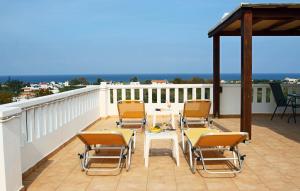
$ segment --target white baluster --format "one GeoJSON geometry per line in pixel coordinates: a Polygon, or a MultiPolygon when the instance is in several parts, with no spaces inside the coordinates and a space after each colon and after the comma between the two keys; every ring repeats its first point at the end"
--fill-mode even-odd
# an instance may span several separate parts
{"type": "Polygon", "coordinates": [[[21,114],[20,120],[21,126],[21,135],[23,136],[20,136],[20,140],[21,146],[25,146],[24,145],[27,141],[27,127],[26,118],[27,116],[26,111],[23,111],[21,114]]]}
{"type": "Polygon", "coordinates": [[[166,103],[170,103],[170,88],[166,88],[166,103]]]}
{"type": "Polygon", "coordinates": [[[117,103],[117,89],[113,89],[113,102],[114,104],[117,103]]]}
{"type": "Polygon", "coordinates": [[[179,103],[179,92],[178,88],[175,88],[175,103],[179,103]]]}
{"type": "Polygon", "coordinates": [[[35,120],[34,109],[29,109],[31,110],[27,110],[27,142],[32,142],[33,140],[33,133],[35,126],[35,120]]]}
{"type": "Polygon", "coordinates": [[[188,98],[187,92],[187,88],[184,88],[183,91],[183,100],[184,102],[187,101],[187,96],[188,98]]]}
{"type": "Polygon", "coordinates": [[[48,125],[47,127],[48,123],[47,125],[48,120],[47,117],[48,119],[47,112],[48,114],[47,109],[48,111],[47,106],[43,106],[42,109],[43,121],[42,125],[43,123],[43,129],[42,127],[43,131],[43,135],[46,135],[48,130],[47,129],[48,125]]]}
{"type": "Polygon", "coordinates": [[[141,87],[139,90],[139,100],[143,101],[143,89],[141,87]]]}
{"type": "Polygon", "coordinates": [[[205,99],[205,87],[202,87],[201,90],[201,99],[205,99]]]}
{"type": "Polygon", "coordinates": [[[195,100],[196,100],[196,88],[192,88],[192,99],[195,100]]]}
{"type": "Polygon", "coordinates": [[[135,96],[135,91],[134,93],[135,89],[133,88],[131,88],[130,91],[130,96],[131,100],[135,100],[136,99],[135,96]]]}
{"type": "Polygon", "coordinates": [[[122,99],[120,100],[126,100],[126,89],[124,88],[121,89],[122,93],[121,91],[122,95],[122,99]]]}
{"type": "Polygon", "coordinates": [[[53,103],[53,129],[56,130],[57,130],[58,126],[58,113],[57,102],[53,103]]]}
{"type": "Polygon", "coordinates": [[[212,103],[213,101],[213,87],[211,86],[209,87],[210,91],[210,96],[209,96],[212,103]]]}
{"type": "Polygon", "coordinates": [[[266,103],[266,87],[263,87],[262,90],[262,103],[266,103]]]}
{"type": "Polygon", "coordinates": [[[257,88],[255,87],[252,88],[253,92],[252,91],[253,94],[253,103],[257,103],[257,88]]]}
{"type": "Polygon", "coordinates": [[[161,104],[161,88],[157,88],[157,103],[161,104]]]}
{"type": "Polygon", "coordinates": [[[152,103],[152,88],[148,88],[148,103],[152,103]]]}
{"type": "Polygon", "coordinates": [[[51,105],[47,105],[48,109],[47,116],[48,120],[47,118],[47,123],[48,131],[51,133],[53,130],[53,121],[54,117],[52,116],[54,115],[53,108],[53,104],[49,104],[51,105]]]}
{"type": "Polygon", "coordinates": [[[34,116],[35,120],[35,130],[36,138],[39,139],[41,135],[41,123],[42,121],[41,108],[39,107],[35,109],[35,118],[34,116]]]}

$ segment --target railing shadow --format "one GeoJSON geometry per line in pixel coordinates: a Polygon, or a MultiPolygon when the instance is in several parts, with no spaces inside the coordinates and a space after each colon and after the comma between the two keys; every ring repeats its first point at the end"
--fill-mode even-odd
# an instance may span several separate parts
{"type": "MultiPolygon", "coordinates": [[[[258,133],[256,128],[258,127],[262,128],[266,128],[289,139],[297,142],[300,143],[300,116],[298,115],[297,114],[296,119],[297,123],[295,123],[292,119],[288,124],[288,115],[284,116],[281,120],[280,115],[276,116],[272,121],[270,115],[253,115],[252,118],[252,139],[255,139],[255,134],[258,133]]],[[[222,119],[221,119],[214,122],[214,126],[223,131],[239,131],[239,120],[233,125],[228,124],[228,125],[222,122],[222,119]]]]}
{"type": "Polygon", "coordinates": [[[23,184],[25,188],[25,189],[31,185],[47,168],[55,161],[52,160],[45,160],[41,162],[40,161],[40,165],[35,165],[35,167],[34,167],[25,173],[23,174],[22,179],[23,184]]]}

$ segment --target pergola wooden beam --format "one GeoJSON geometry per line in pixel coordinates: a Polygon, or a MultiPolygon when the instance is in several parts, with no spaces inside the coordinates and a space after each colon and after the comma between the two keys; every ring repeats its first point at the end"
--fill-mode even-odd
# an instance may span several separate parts
{"type": "Polygon", "coordinates": [[[243,12],[241,22],[241,111],[240,130],[244,132],[248,132],[249,133],[249,137],[251,140],[251,133],[252,99],[252,12],[251,10],[247,10],[243,12]]]}
{"type": "MultiPolygon", "coordinates": [[[[298,29],[292,29],[294,30],[280,31],[271,31],[267,30],[261,31],[253,31],[252,36],[300,36],[300,30],[298,29]]],[[[218,36],[239,36],[241,35],[240,30],[236,31],[223,31],[219,33],[218,32],[218,36]]]]}
{"type": "Polygon", "coordinates": [[[219,117],[220,113],[220,36],[214,36],[213,39],[213,85],[214,83],[213,90],[213,113],[214,117],[219,117]]]}
{"type": "Polygon", "coordinates": [[[288,18],[300,19],[299,10],[300,6],[299,8],[290,8],[284,7],[286,8],[272,8],[274,9],[268,8],[263,8],[255,9],[254,7],[253,12],[254,18],[264,18],[265,20],[282,19],[290,19],[288,18]],[[276,12],[276,14],[273,13],[276,12]]]}

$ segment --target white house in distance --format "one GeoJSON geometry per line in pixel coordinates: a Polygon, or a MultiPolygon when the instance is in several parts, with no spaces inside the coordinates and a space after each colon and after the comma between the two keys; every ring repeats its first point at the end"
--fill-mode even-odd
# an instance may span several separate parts
{"type": "Polygon", "coordinates": [[[290,84],[295,84],[300,81],[298,80],[300,79],[291,78],[287,77],[283,80],[290,84]]]}
{"type": "Polygon", "coordinates": [[[140,85],[140,82],[130,82],[130,85],[140,85]]]}

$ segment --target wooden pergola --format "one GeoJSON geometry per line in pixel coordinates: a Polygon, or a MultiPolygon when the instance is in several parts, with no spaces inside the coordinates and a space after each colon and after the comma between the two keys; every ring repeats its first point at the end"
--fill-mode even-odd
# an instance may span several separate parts
{"type": "Polygon", "coordinates": [[[270,4],[242,4],[231,13],[224,18],[212,29],[208,33],[209,38],[213,37],[213,113],[215,117],[220,117],[220,94],[222,90],[220,86],[220,36],[241,36],[241,112],[240,131],[248,132],[251,139],[252,92],[252,36],[300,36],[300,3],[293,4],[289,3],[279,4],[272,3],[270,4]]]}

